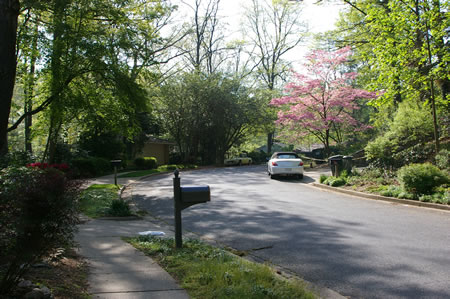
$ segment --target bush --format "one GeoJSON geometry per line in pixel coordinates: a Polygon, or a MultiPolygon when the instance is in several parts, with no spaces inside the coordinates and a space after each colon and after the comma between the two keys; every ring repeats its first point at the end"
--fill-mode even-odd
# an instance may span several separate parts
{"type": "Polygon", "coordinates": [[[77,205],[78,185],[72,181],[68,181],[63,173],[53,168],[43,170],[39,168],[11,167],[0,170],[0,249],[0,275],[1,279],[0,286],[0,294],[7,294],[14,286],[29,267],[54,250],[71,244],[75,227],[78,222],[78,209],[77,205]]]}
{"type": "Polygon", "coordinates": [[[435,162],[437,167],[441,169],[446,169],[450,167],[450,153],[448,150],[444,149],[440,151],[439,152],[435,157],[435,162]]]}
{"type": "Polygon", "coordinates": [[[343,177],[337,177],[329,176],[331,177],[327,177],[322,183],[333,187],[337,187],[345,185],[347,182],[345,178],[343,177]]]}
{"type": "Polygon", "coordinates": [[[344,177],[339,177],[337,178],[333,179],[335,180],[330,181],[329,185],[333,187],[335,187],[344,186],[346,183],[346,181],[344,177]]]}
{"type": "Polygon", "coordinates": [[[157,164],[157,159],[154,157],[137,157],[134,162],[136,167],[139,169],[156,169],[158,165],[157,164]]]}
{"type": "Polygon", "coordinates": [[[130,208],[128,204],[128,203],[121,199],[117,199],[112,201],[109,209],[107,213],[107,214],[111,216],[118,217],[128,216],[132,215],[130,208]]]}
{"type": "Polygon", "coordinates": [[[74,159],[72,162],[72,167],[77,176],[82,177],[93,177],[102,175],[111,172],[112,170],[111,162],[104,158],[90,157],[88,158],[84,158],[74,159]]]}
{"type": "Polygon", "coordinates": [[[438,168],[429,163],[423,164],[413,164],[406,166],[402,167],[398,172],[398,178],[405,190],[417,194],[424,195],[433,193],[433,190],[443,184],[449,182],[448,177],[438,168]]]}
{"type": "Polygon", "coordinates": [[[394,167],[400,167],[412,162],[422,161],[430,152],[431,147],[423,145],[428,141],[431,141],[433,136],[433,125],[432,120],[429,116],[430,112],[428,107],[411,102],[403,102],[399,107],[393,120],[389,125],[388,131],[383,135],[378,137],[373,141],[369,142],[365,149],[366,156],[370,163],[376,166],[385,168],[394,167]]]}
{"type": "Polygon", "coordinates": [[[267,157],[270,155],[262,151],[253,151],[249,153],[248,152],[248,157],[252,158],[253,165],[254,164],[259,164],[267,162],[267,157]]]}
{"type": "Polygon", "coordinates": [[[21,167],[33,162],[34,158],[29,152],[25,151],[11,151],[13,152],[8,152],[6,155],[1,158],[0,159],[0,168],[5,168],[9,166],[12,167],[21,167]]]}
{"type": "Polygon", "coordinates": [[[388,186],[386,190],[381,191],[380,193],[382,196],[393,197],[397,197],[404,192],[402,188],[398,186],[388,186]]]}
{"type": "Polygon", "coordinates": [[[324,184],[325,180],[326,181],[328,177],[329,176],[322,174],[320,176],[319,182],[322,184],[324,184]]]}

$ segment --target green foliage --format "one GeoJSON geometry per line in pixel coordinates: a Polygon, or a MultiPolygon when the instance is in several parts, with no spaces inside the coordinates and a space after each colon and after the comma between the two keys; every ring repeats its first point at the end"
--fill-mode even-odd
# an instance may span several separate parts
{"type": "Polygon", "coordinates": [[[48,168],[44,170],[38,168],[11,167],[0,170],[0,248],[3,248],[0,252],[0,280],[0,293],[4,295],[8,293],[21,276],[28,270],[31,265],[58,248],[67,246],[71,244],[75,227],[78,222],[77,192],[79,186],[72,181],[68,181],[63,173],[53,168],[48,168]]]}
{"type": "Polygon", "coordinates": [[[116,159],[122,157],[125,149],[125,145],[120,137],[118,139],[117,133],[112,133],[112,132],[96,134],[95,131],[90,130],[82,133],[79,140],[78,144],[80,149],[85,151],[89,153],[89,155],[96,157],[101,157],[109,160],[116,159]]]}
{"type": "Polygon", "coordinates": [[[423,194],[427,195],[432,194],[435,188],[449,182],[448,176],[437,167],[429,163],[423,164],[413,164],[402,167],[398,172],[398,178],[400,182],[406,191],[414,193],[419,195],[423,194]]]}
{"type": "MultiPolygon", "coordinates": [[[[199,157],[203,164],[217,163],[222,164],[226,152],[234,145],[240,144],[250,129],[254,129],[264,123],[265,104],[261,98],[250,95],[251,91],[245,87],[240,80],[221,74],[204,75],[197,73],[185,73],[162,86],[158,99],[158,106],[165,128],[175,140],[180,149],[182,162],[196,163],[199,157]]],[[[180,160],[171,159],[170,163],[176,163],[180,160]]]]}
{"type": "Polygon", "coordinates": [[[113,201],[118,201],[118,186],[111,184],[94,184],[82,192],[80,196],[80,209],[82,213],[90,217],[95,218],[107,216],[111,207],[113,201]]]}
{"type": "Polygon", "coordinates": [[[403,188],[393,185],[395,186],[388,186],[387,189],[381,191],[380,193],[382,196],[393,197],[399,197],[400,194],[404,193],[404,192],[403,188]]]}
{"type": "Polygon", "coordinates": [[[147,236],[127,239],[131,244],[154,259],[171,274],[175,274],[181,284],[187,291],[192,298],[252,298],[256,299],[265,298],[314,298],[313,294],[305,291],[303,283],[295,279],[289,280],[277,276],[274,271],[265,265],[251,262],[230,254],[222,249],[215,248],[197,240],[185,240],[181,249],[174,248],[174,239],[165,239],[147,236]]]}
{"type": "Polygon", "coordinates": [[[1,168],[12,167],[18,167],[25,166],[30,163],[34,162],[34,158],[29,152],[25,151],[10,151],[5,155],[0,157],[0,170],[1,168]]]}
{"type": "Polygon", "coordinates": [[[135,171],[119,175],[118,178],[119,178],[140,177],[158,173],[174,171],[176,169],[180,169],[178,170],[185,169],[195,169],[199,167],[197,165],[189,164],[179,164],[177,165],[173,164],[171,165],[162,165],[160,166],[156,169],[145,170],[135,171]]]}
{"type": "MultiPolygon", "coordinates": [[[[342,176],[338,177],[330,176],[331,177],[326,177],[322,183],[333,187],[338,187],[343,186],[347,184],[347,180],[346,178],[342,176]]],[[[321,178],[322,180],[322,177],[321,178]]]]}
{"type": "Polygon", "coordinates": [[[155,169],[158,167],[157,163],[157,159],[154,157],[139,157],[134,160],[134,162],[135,166],[139,169],[155,169]]]}
{"type": "Polygon", "coordinates": [[[267,157],[270,155],[262,151],[252,151],[248,153],[248,157],[252,158],[253,165],[254,164],[259,164],[267,162],[267,157]]]}
{"type": "Polygon", "coordinates": [[[80,177],[93,177],[102,175],[111,172],[112,168],[110,160],[104,158],[92,157],[82,158],[72,160],[71,165],[75,174],[75,176],[80,177]]]}
{"type": "Polygon", "coordinates": [[[389,130],[383,135],[378,137],[367,145],[365,149],[367,159],[373,164],[380,167],[400,167],[412,161],[417,162],[429,155],[429,151],[422,145],[431,140],[433,135],[433,125],[429,109],[417,104],[403,103],[399,108],[394,118],[393,122],[389,124],[389,130]]]}
{"type": "Polygon", "coordinates": [[[446,149],[442,149],[435,157],[435,160],[436,166],[440,168],[441,169],[449,169],[450,167],[450,151],[446,149]]]}
{"type": "Polygon", "coordinates": [[[328,178],[328,176],[323,174],[321,174],[320,177],[319,181],[321,184],[325,184],[324,183],[328,178]]]}
{"type": "Polygon", "coordinates": [[[127,202],[122,199],[116,199],[111,202],[109,209],[107,213],[109,216],[120,217],[132,216],[132,213],[129,206],[127,202]]]}

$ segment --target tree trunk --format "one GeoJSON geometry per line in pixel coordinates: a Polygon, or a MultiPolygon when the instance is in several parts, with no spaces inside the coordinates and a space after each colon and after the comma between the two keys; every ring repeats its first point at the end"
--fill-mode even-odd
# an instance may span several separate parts
{"type": "Polygon", "coordinates": [[[6,154],[8,150],[7,133],[8,123],[10,112],[14,86],[16,73],[16,43],[17,25],[20,5],[18,0],[0,0],[0,82],[0,157],[6,154]]]}

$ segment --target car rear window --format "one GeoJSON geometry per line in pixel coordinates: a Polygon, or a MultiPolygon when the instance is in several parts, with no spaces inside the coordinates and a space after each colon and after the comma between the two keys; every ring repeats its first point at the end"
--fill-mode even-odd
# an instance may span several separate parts
{"type": "Polygon", "coordinates": [[[297,155],[293,154],[281,154],[277,155],[277,158],[280,159],[297,159],[298,157],[297,155]]]}

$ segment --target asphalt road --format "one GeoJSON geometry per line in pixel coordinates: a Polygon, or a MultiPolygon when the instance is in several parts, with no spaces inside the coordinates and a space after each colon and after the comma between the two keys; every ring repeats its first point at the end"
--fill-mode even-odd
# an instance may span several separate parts
{"type": "MultiPolygon", "coordinates": [[[[239,250],[249,250],[252,255],[290,270],[306,280],[326,287],[352,298],[450,298],[450,213],[446,212],[364,199],[320,190],[307,184],[313,180],[306,174],[303,180],[286,179],[272,180],[268,177],[263,166],[243,166],[226,168],[208,169],[180,173],[181,185],[211,185],[211,202],[190,207],[182,212],[183,229],[195,232],[239,250]]],[[[173,225],[173,202],[172,175],[162,175],[138,182],[133,189],[133,198],[141,208],[173,225]]]]}

